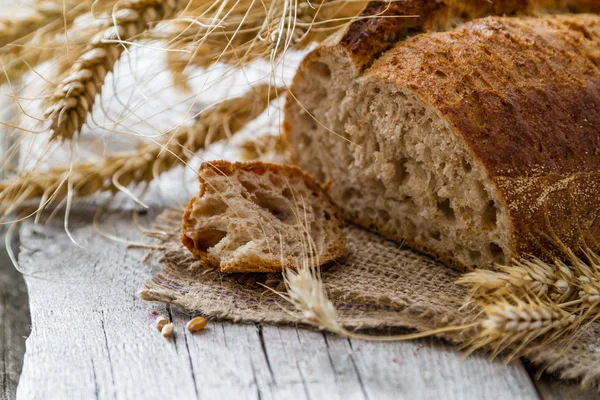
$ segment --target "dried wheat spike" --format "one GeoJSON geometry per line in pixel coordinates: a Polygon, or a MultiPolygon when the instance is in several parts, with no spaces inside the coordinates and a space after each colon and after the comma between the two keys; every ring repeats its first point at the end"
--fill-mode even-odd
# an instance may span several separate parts
{"type": "MultiPolygon", "coordinates": [[[[28,36],[0,49],[0,57],[4,71],[0,71],[0,85],[20,78],[31,69],[44,62],[51,60],[55,71],[68,71],[71,65],[70,58],[78,59],[93,36],[105,27],[101,22],[76,26],[68,25],[68,34],[64,34],[63,27],[63,21],[55,21],[54,23],[47,25],[28,36]],[[68,57],[64,52],[68,45],[68,57]]],[[[69,11],[69,16],[75,15],[69,11]]]]}
{"type": "MultiPolygon", "coordinates": [[[[5,46],[32,33],[46,25],[63,17],[63,2],[51,1],[36,2],[33,6],[32,13],[21,17],[14,18],[12,14],[7,14],[4,18],[0,19],[0,47],[5,46]]],[[[78,3],[77,2],[67,0],[64,6],[65,9],[69,10],[78,3]]],[[[72,21],[75,16],[72,12],[66,14],[68,21],[72,21]]]]}
{"type": "Polygon", "coordinates": [[[456,283],[468,286],[471,297],[482,297],[493,295],[532,293],[538,297],[547,297],[557,302],[564,302],[574,294],[574,282],[575,276],[573,270],[558,259],[551,264],[533,256],[529,259],[513,260],[512,265],[497,266],[498,271],[477,270],[462,276],[456,283]]]}
{"type": "Polygon", "coordinates": [[[59,138],[70,140],[74,134],[81,130],[94,103],[96,95],[100,95],[106,75],[113,70],[114,65],[124,50],[124,46],[113,42],[118,40],[130,41],[140,34],[149,29],[151,25],[161,20],[172,17],[180,8],[187,4],[187,0],[129,0],[120,4],[119,8],[113,15],[114,25],[110,26],[95,36],[85,50],[83,55],[77,60],[71,68],[70,73],[59,85],[49,101],[50,105],[46,111],[46,116],[51,118],[51,128],[52,139],[59,138]]]}
{"type": "Polygon", "coordinates": [[[265,59],[276,65],[277,58],[290,49],[301,49],[315,42],[320,42],[353,18],[357,17],[368,2],[361,0],[319,0],[315,2],[304,0],[298,1],[291,7],[283,0],[264,0],[260,2],[243,0],[230,4],[226,12],[215,12],[216,7],[210,2],[194,4],[198,6],[189,12],[190,18],[204,22],[203,24],[181,22],[167,27],[167,33],[174,39],[169,42],[171,48],[190,50],[186,52],[167,52],[167,63],[177,85],[186,88],[185,78],[182,74],[189,64],[205,68],[218,60],[238,66],[242,66],[256,59],[265,59]],[[217,25],[223,26],[218,29],[213,28],[217,25]]]}
{"type": "Polygon", "coordinates": [[[585,258],[578,256],[571,250],[562,245],[560,246],[568,262],[558,259],[548,262],[535,258],[516,260],[509,266],[498,266],[498,272],[479,270],[462,276],[456,283],[469,286],[469,293],[472,298],[485,298],[510,294],[515,295],[532,294],[540,298],[544,298],[561,305],[568,303],[570,312],[577,312],[583,309],[591,309],[594,315],[599,314],[600,310],[595,310],[600,302],[600,257],[589,248],[580,249],[585,258]]]}
{"type": "Polygon", "coordinates": [[[468,344],[471,350],[482,348],[491,348],[493,358],[502,352],[510,350],[509,359],[519,356],[525,351],[529,351],[534,347],[528,346],[533,342],[543,344],[566,339],[571,331],[576,327],[577,316],[561,309],[557,304],[550,302],[543,302],[538,298],[526,297],[522,300],[512,296],[494,300],[493,302],[482,307],[486,317],[481,323],[476,336],[468,344]]]}
{"type": "Polygon", "coordinates": [[[30,5],[31,14],[14,17],[8,12],[4,17],[0,17],[0,56],[2,63],[2,70],[0,70],[0,85],[19,78],[32,67],[50,59],[58,53],[57,48],[64,43],[66,46],[66,35],[58,35],[66,27],[70,27],[73,19],[87,11],[90,3],[86,0],[77,5],[77,2],[67,1],[64,5],[66,13],[63,13],[63,2],[54,1],[35,2],[30,5]]]}
{"type": "Polygon", "coordinates": [[[531,260],[524,259],[518,260],[514,260],[512,265],[502,266],[498,266],[498,271],[480,270],[466,274],[457,280],[457,284],[462,284],[470,287],[469,290],[471,297],[478,297],[494,295],[503,295],[509,293],[533,292],[537,296],[543,296],[555,289],[559,291],[556,285],[559,278],[554,270],[551,266],[536,258],[529,259],[531,260]]]}
{"type": "MultiPolygon", "coordinates": [[[[73,196],[83,197],[104,191],[116,192],[127,185],[150,181],[159,174],[181,163],[187,162],[194,153],[211,142],[224,139],[238,131],[265,110],[271,100],[276,99],[275,88],[271,90],[267,84],[253,88],[246,96],[226,100],[201,112],[192,126],[179,128],[168,134],[163,143],[145,143],[135,152],[122,153],[108,157],[101,162],[82,163],[73,165],[71,173],[69,167],[56,167],[48,171],[35,170],[11,182],[0,184],[0,203],[4,212],[21,204],[27,200],[37,198],[52,199],[53,204],[59,204],[69,194],[65,180],[68,176],[73,188],[73,196]]],[[[281,88],[276,93],[284,93],[281,88]]]]}
{"type": "Polygon", "coordinates": [[[256,138],[251,138],[243,142],[239,145],[242,159],[246,161],[253,160],[257,160],[282,163],[286,163],[286,159],[285,154],[286,150],[286,146],[280,135],[264,135],[256,138]]]}
{"type": "Polygon", "coordinates": [[[583,308],[591,308],[594,315],[600,314],[600,310],[595,309],[600,302],[600,256],[588,248],[581,249],[585,258],[578,257],[572,250],[561,244],[564,253],[566,253],[570,262],[570,268],[563,263],[556,262],[566,279],[571,279],[570,284],[576,294],[576,298],[580,300],[583,308]],[[570,274],[566,275],[567,269],[570,274]]]}

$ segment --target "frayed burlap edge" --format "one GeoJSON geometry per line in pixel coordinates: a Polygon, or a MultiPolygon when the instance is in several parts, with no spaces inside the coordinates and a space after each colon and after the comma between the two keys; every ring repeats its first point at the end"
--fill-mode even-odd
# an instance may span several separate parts
{"type": "MultiPolygon", "coordinates": [[[[340,323],[348,329],[369,329],[386,330],[399,327],[423,331],[472,322],[477,316],[477,310],[464,306],[467,296],[466,289],[454,283],[461,274],[425,256],[421,255],[355,226],[348,226],[345,230],[347,237],[346,252],[340,260],[323,267],[322,277],[330,299],[336,307],[340,323]]],[[[179,242],[180,226],[182,210],[164,210],[157,220],[157,229],[149,234],[159,240],[156,247],[163,268],[140,292],[141,298],[148,301],[159,301],[176,305],[211,317],[228,319],[236,322],[280,324],[302,324],[301,316],[288,302],[275,292],[285,290],[280,274],[224,274],[201,266],[179,242]]],[[[553,372],[563,379],[578,379],[586,387],[600,388],[600,324],[594,323],[585,330],[575,342],[557,346],[538,348],[526,357],[549,373],[553,372]]],[[[437,335],[453,342],[462,342],[472,331],[437,335]]]]}

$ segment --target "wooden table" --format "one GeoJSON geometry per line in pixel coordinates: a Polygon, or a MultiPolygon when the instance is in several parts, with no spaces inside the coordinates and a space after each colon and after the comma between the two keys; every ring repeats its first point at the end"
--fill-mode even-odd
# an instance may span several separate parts
{"type": "MultiPolygon", "coordinates": [[[[80,248],[72,243],[65,233],[61,216],[44,225],[36,225],[29,221],[20,228],[20,267],[26,272],[32,328],[27,340],[23,369],[16,395],[17,399],[197,399],[458,399],[577,399],[600,398],[596,392],[582,391],[572,384],[557,383],[550,375],[537,382],[520,361],[505,365],[500,362],[490,362],[480,353],[466,359],[450,345],[433,339],[408,342],[378,343],[350,340],[317,331],[287,327],[235,324],[225,321],[212,321],[204,332],[196,334],[185,333],[184,326],[190,317],[183,311],[160,304],[145,304],[135,294],[158,267],[156,263],[140,263],[144,253],[102,236],[92,225],[93,213],[77,208],[70,218],[69,227],[80,248]],[[177,327],[173,339],[165,339],[154,329],[152,310],[171,317],[177,327]]],[[[16,354],[22,353],[23,336],[30,332],[26,298],[20,276],[4,258],[0,275],[0,384],[3,398],[13,399],[20,362],[16,354]]],[[[105,233],[138,242],[144,239],[132,221],[130,212],[113,212],[103,217],[101,228],[105,233]]],[[[149,225],[158,211],[154,209],[142,220],[149,225]]]]}

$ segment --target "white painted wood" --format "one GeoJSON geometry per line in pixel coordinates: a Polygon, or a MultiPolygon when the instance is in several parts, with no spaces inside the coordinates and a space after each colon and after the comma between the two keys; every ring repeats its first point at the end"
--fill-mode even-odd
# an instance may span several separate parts
{"type": "Polygon", "coordinates": [[[359,378],[353,368],[347,368],[352,365],[347,357],[337,359],[329,351],[328,343],[321,332],[310,330],[297,329],[293,327],[282,327],[266,326],[261,329],[265,351],[275,382],[273,389],[274,399],[364,399],[359,378]]]}
{"type": "Polygon", "coordinates": [[[492,362],[479,355],[463,359],[452,346],[431,339],[404,343],[393,346],[382,346],[377,343],[361,341],[352,341],[352,357],[364,382],[368,398],[379,398],[382,393],[398,393],[398,399],[435,399],[444,398],[495,399],[499,398],[516,399],[528,399],[536,396],[531,382],[521,363],[516,362],[506,365],[497,360],[492,362]],[[445,383],[442,388],[439,384],[440,380],[445,383]]]}
{"type": "MultiPolygon", "coordinates": [[[[449,345],[431,341],[380,343],[352,341],[315,331],[284,327],[246,325],[212,321],[205,332],[190,334],[183,330],[189,315],[164,305],[150,305],[138,299],[135,293],[158,266],[140,263],[143,251],[127,249],[121,244],[102,237],[91,225],[92,215],[83,211],[70,216],[71,232],[81,248],[74,245],[65,234],[60,218],[46,225],[35,225],[27,221],[21,228],[21,266],[27,273],[33,329],[28,341],[23,370],[17,394],[17,399],[163,399],[168,398],[195,399],[410,399],[419,398],[464,399],[498,398],[505,395],[511,398],[537,399],[536,390],[519,362],[505,366],[498,362],[490,363],[480,354],[466,359],[449,345]],[[152,309],[171,315],[176,326],[175,337],[166,341],[153,327],[152,309]]],[[[143,240],[127,213],[114,213],[101,224],[105,232],[135,241],[143,240]]],[[[153,219],[150,214],[145,220],[148,224],[153,219]]]]}

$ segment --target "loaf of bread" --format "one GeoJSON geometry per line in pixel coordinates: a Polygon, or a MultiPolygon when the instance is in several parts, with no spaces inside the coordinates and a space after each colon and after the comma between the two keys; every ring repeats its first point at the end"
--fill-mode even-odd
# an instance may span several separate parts
{"type": "Polygon", "coordinates": [[[225,161],[204,162],[199,170],[200,190],[198,196],[191,200],[183,216],[181,241],[204,266],[216,268],[223,272],[268,272],[281,271],[283,267],[297,268],[301,266],[312,267],[323,264],[342,255],[345,243],[343,232],[343,219],[338,208],[319,184],[310,176],[294,166],[256,162],[232,163],[225,161]]]}
{"type": "Polygon", "coordinates": [[[461,270],[490,267],[530,253],[547,259],[557,254],[558,242],[577,250],[581,245],[598,246],[600,235],[600,16],[593,14],[544,14],[544,11],[600,11],[600,1],[463,1],[460,7],[453,1],[409,1],[395,3],[400,10],[384,11],[420,15],[412,22],[407,18],[364,19],[354,23],[308,55],[296,73],[285,111],[285,136],[294,162],[322,181],[333,180],[328,194],[341,206],[347,219],[433,256],[461,270]],[[463,23],[472,18],[495,13],[516,15],[486,17],[463,23]]]}

